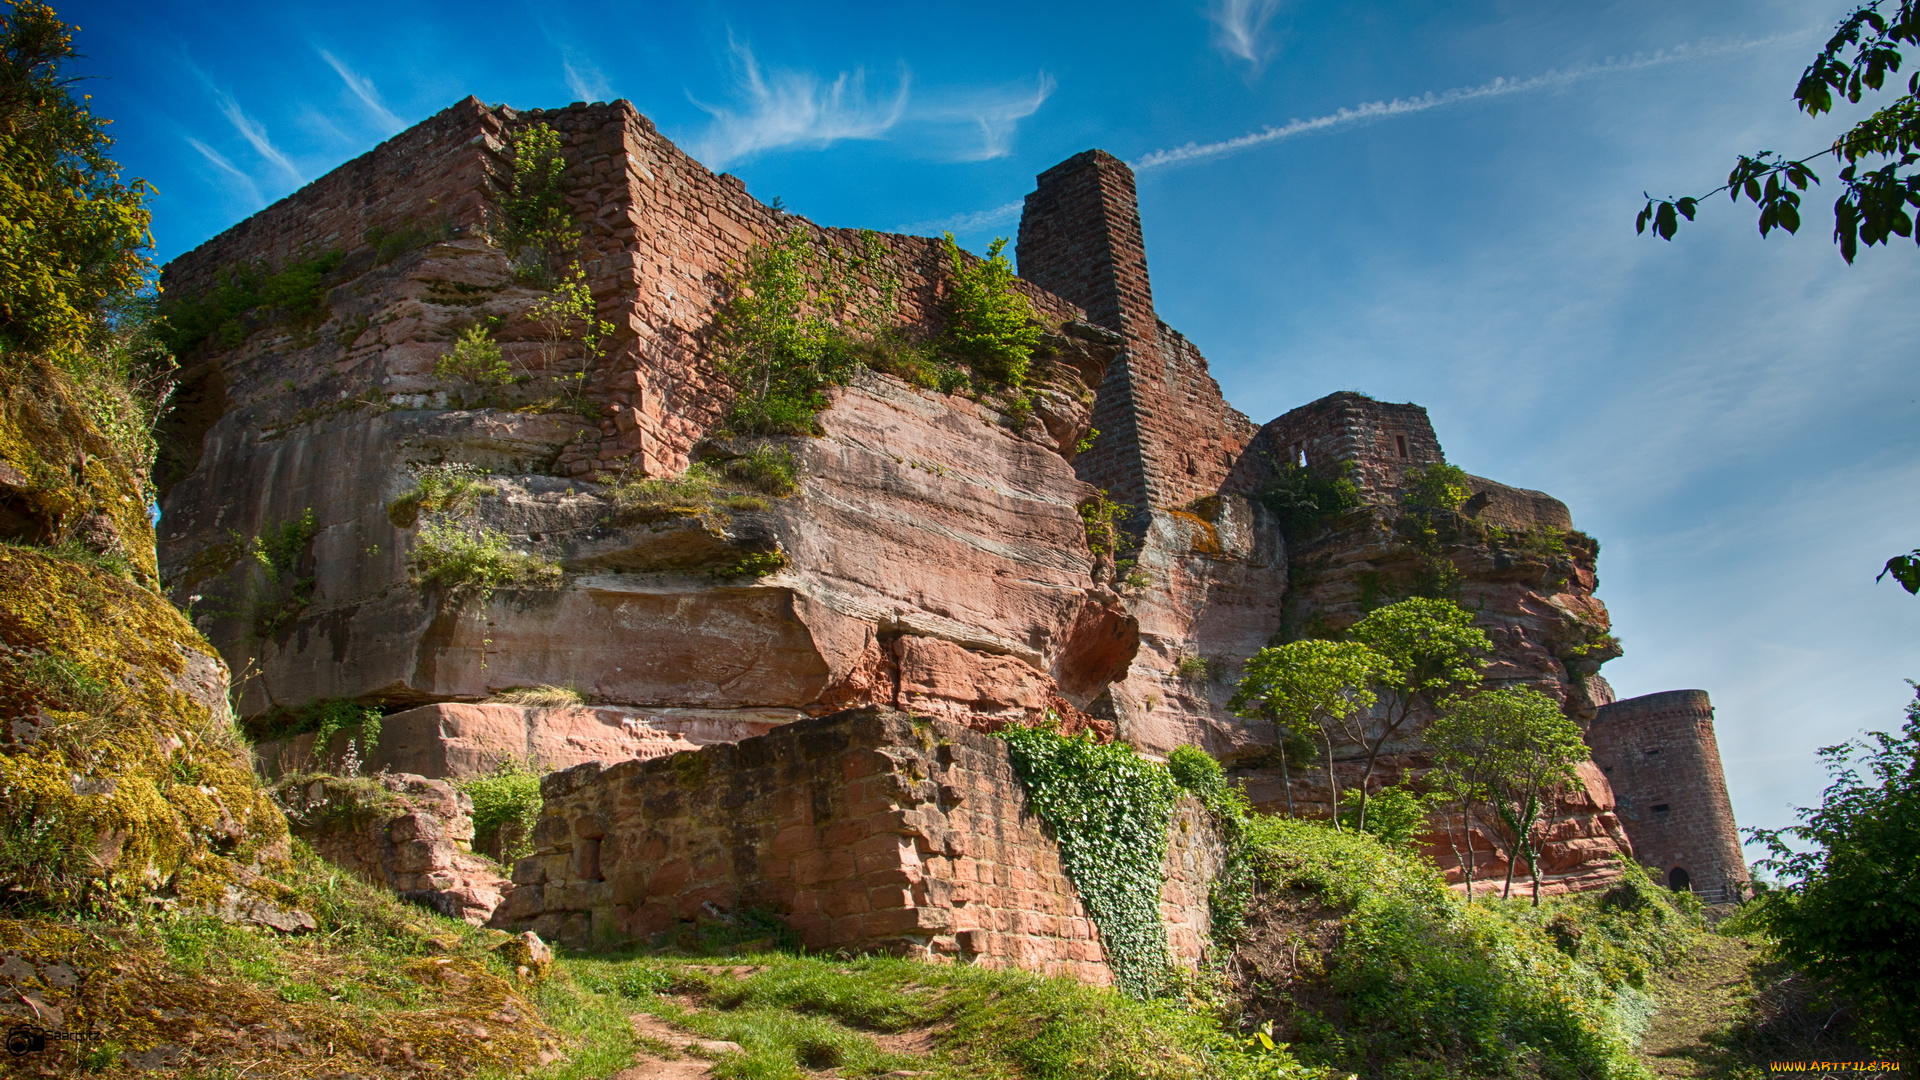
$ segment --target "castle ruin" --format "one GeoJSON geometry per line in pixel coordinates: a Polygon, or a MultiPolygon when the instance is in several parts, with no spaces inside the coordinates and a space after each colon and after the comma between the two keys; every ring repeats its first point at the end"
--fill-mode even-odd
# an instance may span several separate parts
{"type": "MultiPolygon", "coordinates": [[[[571,940],[625,940],[746,903],[777,907],[809,946],[953,955],[1103,980],[1102,952],[1044,834],[1026,811],[999,742],[972,734],[1053,714],[1157,754],[1194,743],[1233,765],[1260,806],[1328,813],[1327,794],[1309,774],[1283,775],[1267,758],[1272,733],[1226,709],[1236,665],[1278,638],[1339,631],[1442,558],[1497,648],[1489,679],[1548,692],[1588,731],[1598,763],[1558,808],[1542,860],[1550,890],[1604,886],[1627,857],[1652,858],[1664,882],[1718,887],[1745,880],[1709,722],[1614,700],[1598,669],[1617,652],[1595,577],[1596,548],[1557,499],[1481,479],[1437,550],[1415,551],[1395,529],[1406,468],[1446,460],[1423,408],[1334,393],[1259,427],[1226,403],[1198,348],[1156,317],[1132,172],[1111,154],[1088,150],[1041,174],[1018,228],[1019,287],[1049,329],[1031,375],[1031,416],[869,371],[833,391],[817,437],[773,438],[801,463],[801,491],[763,504],[626,521],[609,514],[604,485],[749,451],[719,430],[731,390],[711,362],[713,314],[749,253],[796,228],[819,250],[871,251],[898,288],[897,329],[924,338],[940,327],[948,274],[939,240],[827,228],[769,207],[685,155],[625,101],[525,113],[465,99],[168,264],[168,296],[205,296],[239,270],[278,269],[331,252],[319,317],[255,311],[186,354],[159,531],[167,585],[245,681],[239,711],[255,718],[318,699],[345,699],[388,712],[370,765],[462,776],[510,755],[551,767],[544,818],[499,918],[571,940]],[[528,314],[543,295],[492,236],[513,133],[536,121],[560,133],[586,283],[611,336],[599,357],[554,350],[528,314]],[[502,589],[480,603],[417,586],[407,564],[421,524],[396,510],[421,468],[452,463],[483,470],[490,490],[471,520],[560,566],[552,587],[502,589]],[[505,387],[477,402],[435,370],[458,334],[488,325],[514,368],[550,380],[579,363],[579,394],[560,401],[505,387]],[[1363,504],[1292,544],[1259,496],[1282,466],[1352,470],[1363,504]],[[262,618],[262,582],[242,544],[311,514],[311,530],[289,573],[300,588],[262,618]],[[1127,506],[1129,574],[1090,545],[1080,509],[1102,492],[1127,506]],[[578,686],[590,705],[526,706],[487,700],[499,691],[546,684],[578,686]],[[1656,774],[1622,747],[1658,742],[1677,771],[1656,774]],[[1719,784],[1696,812],[1687,800],[1703,784],[1719,784]]],[[[1174,850],[1163,905],[1179,955],[1196,962],[1205,928],[1206,843],[1174,850]]],[[[1415,736],[1387,750],[1388,781],[1426,767],[1415,736]]],[[[328,753],[308,736],[262,749],[263,762],[328,753]]]]}

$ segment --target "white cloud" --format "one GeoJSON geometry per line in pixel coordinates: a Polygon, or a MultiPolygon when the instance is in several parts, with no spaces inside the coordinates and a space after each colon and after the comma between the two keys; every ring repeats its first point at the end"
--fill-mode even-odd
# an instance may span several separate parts
{"type": "Polygon", "coordinates": [[[1762,39],[1688,46],[1557,71],[1551,71],[1523,79],[1496,78],[1476,86],[1459,87],[1418,97],[1370,102],[1311,119],[1290,121],[1286,124],[1211,143],[1190,142],[1175,148],[1153,151],[1130,163],[1137,171],[1221,156],[1307,134],[1363,122],[1410,114],[1472,101],[1565,86],[1585,79],[1757,49],[1804,36],[1804,31],[1762,39]]]}
{"type": "Polygon", "coordinates": [[[611,100],[614,96],[608,78],[591,62],[577,56],[568,50],[562,61],[563,73],[570,92],[577,101],[598,102],[611,100]]]}
{"type": "Polygon", "coordinates": [[[1216,0],[1208,15],[1216,27],[1214,44],[1230,55],[1248,62],[1257,73],[1274,49],[1267,36],[1267,24],[1279,8],[1278,0],[1216,0]]]}
{"type": "Polygon", "coordinates": [[[248,116],[231,95],[216,89],[214,92],[219,109],[236,130],[254,149],[262,157],[283,171],[298,185],[306,183],[306,178],[287,156],[272,143],[263,125],[248,116]]]}
{"type": "Polygon", "coordinates": [[[1037,76],[1032,90],[1007,89],[955,95],[951,101],[922,110],[916,109],[914,119],[939,120],[959,120],[977,126],[980,138],[978,147],[958,155],[957,160],[978,161],[1007,156],[1020,121],[1036,113],[1056,87],[1055,80],[1044,71],[1037,76]]]}
{"type": "Polygon", "coordinates": [[[966,233],[1010,223],[1018,220],[1024,205],[1024,201],[1014,201],[989,210],[958,214],[943,218],[897,226],[894,231],[914,235],[932,235],[944,232],[966,233]]]}
{"type": "Polygon", "coordinates": [[[743,103],[737,108],[704,104],[688,95],[694,104],[714,117],[708,129],[694,144],[694,156],[716,170],[735,160],[765,150],[797,145],[826,146],[842,139],[879,139],[899,122],[906,110],[910,89],[910,75],[902,64],[897,88],[890,100],[868,101],[863,69],[840,73],[830,83],[806,71],[774,70],[763,72],[750,47],[734,42],[736,90],[743,103]]]}
{"type": "Polygon", "coordinates": [[[323,49],[318,53],[336,72],[347,86],[362,103],[388,136],[395,134],[407,127],[405,122],[386,107],[380,99],[376,88],[370,79],[355,72],[343,61],[323,49]]]}
{"type": "Polygon", "coordinates": [[[251,206],[256,208],[265,205],[257,186],[249,175],[236,167],[226,158],[201,141],[189,136],[185,140],[227,178],[236,192],[243,195],[251,206]]]}

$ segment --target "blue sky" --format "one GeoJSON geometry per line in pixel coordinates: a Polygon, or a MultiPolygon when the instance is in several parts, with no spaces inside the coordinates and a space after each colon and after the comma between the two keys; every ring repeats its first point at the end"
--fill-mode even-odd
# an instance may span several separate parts
{"type": "Polygon", "coordinates": [[[1847,5],[1826,0],[1475,0],[1455,3],[1222,0],[1151,4],[485,3],[186,4],[70,3],[99,112],[115,119],[122,164],[154,183],[158,255],[172,257],[467,93],[524,108],[627,97],[694,155],[823,224],[928,232],[950,227],[974,249],[1016,229],[1017,205],[1039,170],[1094,145],[1136,163],[1158,309],[1206,352],[1229,398],[1258,422],[1339,388],[1427,405],[1450,458],[1475,473],[1557,494],[1604,544],[1601,591],[1628,651],[1605,672],[1623,696],[1694,686],[1711,691],[1736,811],[1744,824],[1783,825],[1825,785],[1813,751],[1871,727],[1894,728],[1920,669],[1920,600],[1872,577],[1886,558],[1920,543],[1920,250],[1872,249],[1847,268],[1826,238],[1831,188],[1816,189],[1801,237],[1760,239],[1750,210],[1716,202],[1671,245],[1632,234],[1640,193],[1695,194],[1715,186],[1739,152],[1823,147],[1845,119],[1807,120],[1788,99],[1794,79],[1847,5]]]}

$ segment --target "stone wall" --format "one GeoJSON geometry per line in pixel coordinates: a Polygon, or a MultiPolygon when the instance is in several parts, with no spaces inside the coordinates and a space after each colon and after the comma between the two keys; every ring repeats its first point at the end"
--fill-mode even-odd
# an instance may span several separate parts
{"type": "Polygon", "coordinates": [[[402,773],[367,777],[310,776],[285,779],[273,789],[294,834],[308,841],[321,856],[372,884],[390,888],[403,898],[476,925],[487,922],[510,884],[491,860],[472,853],[471,799],[446,781],[402,773]]]}
{"type": "Polygon", "coordinates": [[[1705,690],[1678,690],[1642,696],[1602,706],[1585,735],[1596,763],[1611,782],[1634,853],[1662,883],[1678,889],[1691,889],[1713,903],[1742,897],[1749,877],[1729,799],[1714,731],[1713,706],[1705,690]]]}
{"type": "MultiPolygon", "coordinates": [[[[571,943],[631,941],[756,908],[779,913],[808,949],[882,952],[1025,968],[1101,984],[1111,981],[1097,933],[1061,868],[1058,848],[1027,807],[1004,743],[962,727],[877,707],[797,723],[756,738],[658,760],[584,765],[545,778],[536,853],[516,864],[513,889],[494,923],[571,943]]],[[[1222,853],[1202,810],[1189,800],[1172,827],[1162,908],[1175,958],[1190,967],[1200,961],[1209,928],[1207,890],[1222,853]]]]}

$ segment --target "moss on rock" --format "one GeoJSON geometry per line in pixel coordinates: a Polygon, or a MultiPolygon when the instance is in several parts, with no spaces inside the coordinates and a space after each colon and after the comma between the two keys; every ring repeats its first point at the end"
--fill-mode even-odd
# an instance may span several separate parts
{"type": "Polygon", "coordinates": [[[155,891],[210,904],[262,865],[285,859],[286,820],[261,789],[225,702],[225,665],[182,615],[157,594],[82,559],[27,547],[5,546],[0,548],[0,823],[0,890],[58,905],[155,891]]]}

